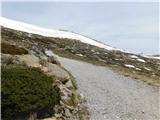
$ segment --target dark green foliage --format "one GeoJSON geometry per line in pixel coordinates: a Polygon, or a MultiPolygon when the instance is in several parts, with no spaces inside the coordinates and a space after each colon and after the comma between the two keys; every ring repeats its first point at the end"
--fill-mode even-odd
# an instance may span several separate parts
{"type": "Polygon", "coordinates": [[[46,75],[39,69],[37,68],[33,68],[25,66],[15,65],[2,65],[2,70],[1,68],[2,74],[2,78],[1,82],[2,82],[1,88],[2,104],[2,118],[4,119],[8,119],[12,120],[21,115],[28,115],[33,112],[37,112],[42,111],[45,109],[49,110],[50,109],[54,107],[59,101],[59,94],[57,89],[52,86],[53,82],[53,78],[46,75]]]}

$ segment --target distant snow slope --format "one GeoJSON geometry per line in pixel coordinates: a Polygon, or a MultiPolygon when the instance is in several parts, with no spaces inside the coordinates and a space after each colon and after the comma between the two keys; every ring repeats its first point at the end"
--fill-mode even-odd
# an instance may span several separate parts
{"type": "Polygon", "coordinates": [[[112,47],[96,41],[92,39],[86,37],[75,33],[65,31],[55,30],[43,28],[37,26],[24,23],[12,20],[2,17],[0,17],[0,25],[2,26],[16,30],[22,31],[30,33],[38,34],[44,36],[52,37],[67,38],[71,39],[80,40],[82,42],[90,44],[96,46],[107,49],[108,50],[117,50],[124,51],[116,48],[114,48],[112,47]]]}

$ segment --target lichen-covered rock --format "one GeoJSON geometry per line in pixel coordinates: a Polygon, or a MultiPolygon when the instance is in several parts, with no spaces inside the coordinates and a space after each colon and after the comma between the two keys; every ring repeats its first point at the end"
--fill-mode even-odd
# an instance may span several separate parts
{"type": "Polygon", "coordinates": [[[19,60],[20,62],[24,62],[24,64],[28,65],[26,66],[36,67],[40,67],[41,66],[39,60],[39,58],[32,54],[28,54],[30,55],[23,55],[19,56],[19,60]]]}
{"type": "Polygon", "coordinates": [[[13,64],[14,58],[12,55],[6,54],[1,54],[1,64],[13,64]]]}
{"type": "Polygon", "coordinates": [[[51,57],[48,57],[48,62],[53,63],[51,64],[56,64],[60,66],[61,66],[61,65],[57,58],[53,56],[49,56],[51,57]]]}
{"type": "Polygon", "coordinates": [[[60,91],[61,96],[71,96],[72,93],[70,89],[69,91],[69,89],[64,86],[66,85],[61,84],[57,87],[61,90],[60,91]]]}
{"type": "Polygon", "coordinates": [[[1,64],[20,64],[24,63],[20,61],[19,58],[20,55],[15,55],[5,54],[1,54],[1,64]]]}
{"type": "Polygon", "coordinates": [[[74,109],[73,106],[70,106],[66,104],[61,101],[60,100],[60,105],[64,107],[65,108],[72,110],[74,109]]]}
{"type": "Polygon", "coordinates": [[[67,71],[64,70],[64,69],[57,65],[56,64],[48,63],[47,67],[48,69],[48,73],[46,74],[53,76],[55,76],[60,79],[62,83],[66,83],[70,78],[70,76],[67,71]]]}
{"type": "Polygon", "coordinates": [[[48,57],[44,56],[39,56],[39,60],[40,64],[44,67],[46,67],[48,63],[48,57]]]}
{"type": "Polygon", "coordinates": [[[68,80],[65,84],[65,86],[69,89],[74,89],[74,88],[73,84],[71,80],[68,80]]]}
{"type": "Polygon", "coordinates": [[[71,117],[72,115],[70,111],[70,110],[65,108],[64,111],[66,117],[71,117]]]}

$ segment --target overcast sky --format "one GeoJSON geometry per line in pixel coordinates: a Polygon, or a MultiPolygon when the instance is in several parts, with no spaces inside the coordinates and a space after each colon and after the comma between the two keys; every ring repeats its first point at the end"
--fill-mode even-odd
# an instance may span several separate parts
{"type": "Polygon", "coordinates": [[[64,29],[78,33],[98,40],[115,47],[124,49],[128,51],[136,53],[157,54],[159,49],[158,26],[159,26],[158,21],[159,16],[158,9],[158,3],[154,2],[74,2],[76,3],[70,2],[2,2],[2,16],[12,19],[33,24],[44,27],[55,29],[64,29]]]}

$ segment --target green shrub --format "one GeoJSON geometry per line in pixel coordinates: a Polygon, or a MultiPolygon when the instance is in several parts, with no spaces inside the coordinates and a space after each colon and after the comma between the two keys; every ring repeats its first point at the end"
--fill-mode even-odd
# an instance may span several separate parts
{"type": "MultiPolygon", "coordinates": [[[[57,89],[52,86],[53,82],[53,78],[46,75],[39,69],[37,68],[33,68],[25,66],[17,65],[2,65],[2,69],[1,70],[2,74],[1,79],[2,84],[1,85],[1,89],[2,103],[1,101],[2,107],[2,119],[13,120],[17,117],[21,115],[25,116],[30,114],[36,112],[36,113],[41,112],[44,110],[49,110],[53,109],[54,106],[59,103],[59,94],[58,89],[57,89]]],[[[49,111],[52,112],[54,111],[49,111]]]]}

